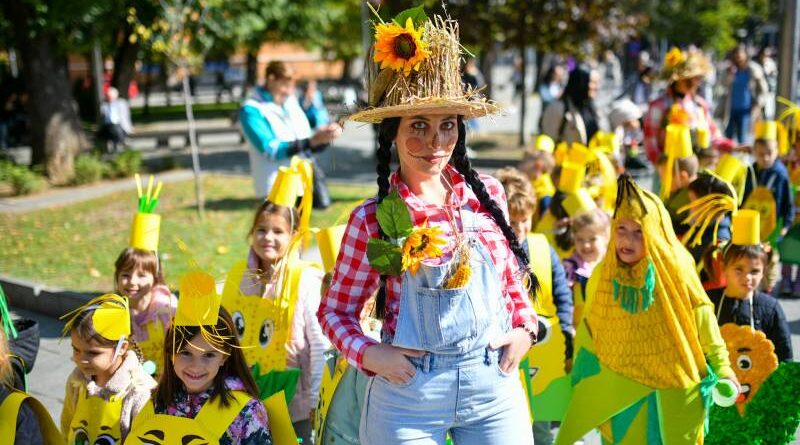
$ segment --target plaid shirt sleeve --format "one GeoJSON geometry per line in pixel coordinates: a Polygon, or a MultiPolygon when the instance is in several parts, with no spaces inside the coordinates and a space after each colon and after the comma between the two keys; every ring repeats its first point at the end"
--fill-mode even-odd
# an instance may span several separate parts
{"type": "Polygon", "coordinates": [[[661,145],[662,135],[662,131],[661,124],[664,117],[666,103],[661,98],[651,102],[643,121],[644,143],[645,152],[649,160],[655,165],[662,151],[661,145]]]}
{"type": "MultiPolygon", "coordinates": [[[[507,240],[503,237],[501,241],[505,246],[493,246],[497,241],[484,241],[491,250],[496,265],[500,266],[503,260],[497,253],[498,249],[505,249],[509,252],[502,270],[501,281],[504,285],[503,295],[508,309],[512,315],[512,327],[526,325],[534,329],[538,327],[536,315],[525,290],[522,284],[522,280],[524,276],[514,255],[510,250],[507,240]]],[[[509,221],[506,196],[503,187],[495,178],[485,175],[480,176],[493,200],[498,203],[507,221],[509,221]]]]}
{"type": "Polygon", "coordinates": [[[359,323],[359,316],[366,300],[378,289],[380,276],[370,265],[366,256],[367,244],[371,233],[377,235],[377,221],[375,215],[375,201],[371,199],[354,210],[347,225],[329,289],[321,302],[317,314],[322,330],[350,363],[370,376],[374,374],[364,369],[362,363],[364,351],[377,342],[364,334],[359,323]]]}

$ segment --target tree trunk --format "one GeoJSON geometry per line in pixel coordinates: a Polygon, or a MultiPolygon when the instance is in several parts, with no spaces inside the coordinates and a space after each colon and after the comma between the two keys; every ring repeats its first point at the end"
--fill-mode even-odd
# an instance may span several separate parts
{"type": "Polygon", "coordinates": [[[353,58],[342,59],[343,64],[342,73],[340,80],[343,82],[348,82],[352,80],[352,73],[351,73],[353,65],[353,58]]]}
{"type": "Polygon", "coordinates": [[[494,42],[490,42],[485,46],[486,50],[482,52],[480,59],[480,69],[483,74],[486,85],[485,95],[489,98],[493,98],[493,67],[495,63],[497,54],[496,46],[494,42]]]}
{"type": "Polygon", "coordinates": [[[30,31],[30,23],[38,19],[28,5],[16,2],[2,2],[6,16],[12,24],[22,61],[24,77],[29,98],[28,105],[31,131],[32,165],[45,165],[45,171],[53,184],[62,184],[68,182],[74,175],[74,156],[88,144],[80,124],[71,93],[65,58],[56,51],[56,36],[42,30],[32,37],[30,31]]]}
{"type": "Polygon", "coordinates": [[[190,146],[193,169],[196,201],[198,215],[201,221],[204,220],[204,198],[201,185],[199,157],[199,150],[197,140],[192,104],[193,99],[190,91],[188,69],[184,69],[182,83],[185,108],[190,142],[190,146]]]}
{"type": "Polygon", "coordinates": [[[114,56],[114,67],[112,79],[112,84],[119,92],[119,97],[129,100],[129,87],[131,83],[135,78],[135,64],[138,59],[139,43],[131,43],[129,39],[133,31],[132,27],[129,25],[124,28],[121,40],[118,44],[117,50],[114,56]]]}
{"type": "Polygon", "coordinates": [[[242,89],[241,96],[242,101],[247,97],[247,93],[249,89],[255,86],[257,81],[257,75],[258,61],[257,52],[248,49],[246,63],[246,75],[245,82],[242,89]]]}

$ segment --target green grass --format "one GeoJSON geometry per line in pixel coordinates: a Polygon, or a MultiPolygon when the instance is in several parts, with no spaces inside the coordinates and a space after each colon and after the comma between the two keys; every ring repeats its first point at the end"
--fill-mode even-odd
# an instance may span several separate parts
{"type": "MultiPolygon", "coordinates": [[[[11,276],[77,291],[113,291],[114,262],[120,251],[128,245],[129,229],[136,206],[136,191],[113,193],[104,197],[68,206],[21,214],[0,214],[0,273],[11,276]]],[[[206,218],[201,223],[195,211],[193,181],[165,184],[157,212],[162,215],[160,246],[167,282],[173,287],[182,273],[187,270],[190,255],[207,271],[218,277],[222,276],[233,263],[245,255],[248,247],[246,237],[258,202],[253,196],[251,179],[247,177],[217,176],[211,175],[203,177],[203,188],[206,199],[206,218]],[[188,255],[180,251],[176,242],[179,238],[191,249],[188,255]]],[[[324,211],[315,210],[312,214],[311,226],[325,227],[338,222],[345,223],[350,211],[361,199],[374,194],[374,187],[330,184],[333,205],[324,211]]]]}
{"type": "MultiPolygon", "coordinates": [[[[131,109],[131,117],[134,124],[162,121],[186,120],[185,108],[183,104],[163,106],[151,106],[145,115],[143,106],[131,109]]],[[[240,104],[235,102],[230,103],[212,104],[195,104],[192,106],[195,119],[226,118],[230,117],[231,113],[239,108],[240,104]]]]}

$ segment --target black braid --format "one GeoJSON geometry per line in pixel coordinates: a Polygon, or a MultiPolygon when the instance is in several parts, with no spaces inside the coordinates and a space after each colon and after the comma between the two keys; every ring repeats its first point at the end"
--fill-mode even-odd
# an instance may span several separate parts
{"type": "MultiPolygon", "coordinates": [[[[378,162],[376,168],[378,189],[377,202],[378,204],[390,193],[390,182],[389,182],[391,158],[391,147],[396,136],[400,122],[400,117],[386,118],[381,122],[378,128],[378,148],[376,157],[378,162]]],[[[383,320],[386,312],[385,304],[386,300],[386,275],[380,275],[380,284],[375,303],[376,318],[383,320]]],[[[384,239],[385,235],[379,225],[378,229],[380,238],[384,239]]]]}
{"type": "Polygon", "coordinates": [[[450,162],[464,178],[477,197],[480,202],[488,211],[505,236],[513,253],[517,258],[521,270],[527,272],[530,282],[529,294],[534,297],[539,288],[539,282],[529,265],[529,258],[497,202],[490,196],[477,171],[472,168],[471,163],[467,155],[465,142],[466,130],[463,119],[460,115],[458,118],[459,136],[450,162]]]}

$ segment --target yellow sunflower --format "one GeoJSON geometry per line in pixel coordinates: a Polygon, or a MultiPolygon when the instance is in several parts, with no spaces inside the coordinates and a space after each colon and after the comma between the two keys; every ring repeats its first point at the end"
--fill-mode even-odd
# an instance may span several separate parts
{"type": "Polygon", "coordinates": [[[685,57],[684,53],[677,47],[673,47],[666,55],[664,65],[669,68],[673,68],[680,63],[684,61],[685,57]]]}
{"type": "Polygon", "coordinates": [[[442,229],[438,227],[427,227],[427,221],[420,227],[415,228],[406,240],[403,247],[402,260],[403,271],[407,269],[413,274],[417,272],[420,262],[427,258],[435,258],[440,257],[443,253],[441,249],[447,242],[443,235],[442,229]]]}
{"type": "Polygon", "coordinates": [[[374,62],[381,63],[381,70],[388,67],[396,71],[402,71],[407,77],[412,69],[418,71],[422,62],[430,55],[427,44],[421,39],[422,28],[414,29],[413,21],[410,17],[406,20],[405,27],[400,26],[393,22],[378,24],[376,28],[374,62]]]}

